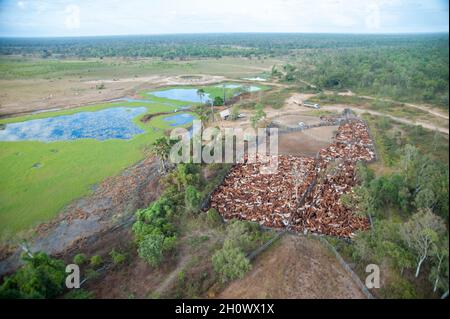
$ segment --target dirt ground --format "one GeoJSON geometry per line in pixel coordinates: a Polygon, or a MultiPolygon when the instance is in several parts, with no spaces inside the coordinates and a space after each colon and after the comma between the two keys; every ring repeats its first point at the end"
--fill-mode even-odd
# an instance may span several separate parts
{"type": "Polygon", "coordinates": [[[30,80],[0,80],[0,117],[5,116],[52,109],[64,109],[71,108],[83,105],[95,104],[126,96],[131,96],[140,90],[146,88],[158,87],[172,85],[204,85],[224,81],[226,77],[220,76],[205,75],[187,76],[174,76],[153,75],[153,76],[116,79],[87,80],[74,78],[53,80],[38,79],[30,80]],[[104,89],[99,90],[96,86],[103,83],[105,85],[104,89]]]}
{"type": "MultiPolygon", "coordinates": [[[[133,235],[129,227],[117,232],[109,233],[94,244],[87,244],[85,248],[77,251],[88,255],[99,254],[107,257],[109,251],[113,248],[127,252],[127,260],[125,265],[113,267],[104,272],[99,278],[89,280],[83,288],[93,293],[95,298],[106,299],[149,298],[178,298],[179,278],[180,273],[202,275],[206,269],[212,272],[211,256],[216,247],[221,245],[224,235],[222,229],[206,228],[198,225],[187,233],[181,236],[175,254],[166,258],[160,267],[152,267],[139,257],[133,244],[133,235]],[[206,235],[208,239],[200,244],[193,246],[194,240],[206,235]],[[198,270],[199,265],[207,265],[198,270]]],[[[188,291],[181,294],[189,298],[188,291]]],[[[210,280],[215,280],[209,274],[210,280]]]]}
{"type": "Polygon", "coordinates": [[[362,299],[366,297],[338,262],[332,253],[316,239],[291,235],[286,235],[268,250],[259,256],[253,264],[253,268],[243,279],[233,281],[217,298],[241,298],[245,299],[254,298],[297,299],[362,299]]]}
{"type": "Polygon", "coordinates": [[[299,127],[299,123],[302,122],[306,124],[307,125],[314,125],[320,123],[320,118],[318,117],[310,116],[306,116],[299,114],[286,114],[279,117],[274,118],[274,122],[275,122],[282,125],[290,127],[299,127]]]}
{"type": "Polygon", "coordinates": [[[334,131],[337,130],[337,126],[325,126],[323,127],[319,127],[297,132],[287,133],[279,135],[278,146],[279,154],[305,156],[315,156],[319,150],[328,146],[332,139],[334,131]]]}

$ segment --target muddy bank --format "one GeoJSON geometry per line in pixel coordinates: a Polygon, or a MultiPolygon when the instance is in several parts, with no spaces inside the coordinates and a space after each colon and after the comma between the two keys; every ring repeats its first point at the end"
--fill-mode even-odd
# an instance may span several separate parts
{"type": "MultiPolygon", "coordinates": [[[[97,186],[92,195],[77,200],[70,204],[51,222],[39,225],[36,229],[36,236],[28,242],[28,246],[31,251],[44,251],[51,255],[62,256],[68,251],[72,251],[90,238],[95,238],[106,232],[114,231],[118,226],[131,224],[136,210],[146,206],[160,195],[161,189],[159,182],[160,175],[159,171],[160,161],[153,157],[149,157],[125,170],[119,175],[107,179],[97,186]]],[[[0,276],[13,272],[20,264],[20,257],[21,251],[20,247],[16,247],[10,254],[3,255],[0,261],[0,276]]]]}

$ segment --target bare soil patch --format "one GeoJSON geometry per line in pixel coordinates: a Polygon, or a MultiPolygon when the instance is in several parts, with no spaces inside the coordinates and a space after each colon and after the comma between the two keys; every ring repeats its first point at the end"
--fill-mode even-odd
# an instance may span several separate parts
{"type": "Polygon", "coordinates": [[[194,77],[154,75],[153,76],[125,78],[109,78],[90,80],[72,78],[68,79],[64,78],[55,80],[38,79],[30,80],[0,80],[0,117],[5,116],[9,116],[57,108],[60,109],[67,109],[85,105],[96,104],[127,96],[133,95],[140,90],[146,88],[153,88],[174,85],[206,85],[226,80],[224,76],[198,75],[194,77]],[[104,85],[103,89],[98,89],[98,85],[104,85]]]}
{"type": "Polygon", "coordinates": [[[268,250],[255,259],[252,270],[242,279],[233,281],[217,298],[241,298],[245,299],[256,298],[296,299],[363,299],[365,296],[327,248],[316,239],[301,236],[285,235],[281,240],[268,250]]]}
{"type": "Polygon", "coordinates": [[[323,148],[327,147],[331,143],[334,133],[337,129],[337,126],[325,126],[308,129],[304,131],[292,132],[279,135],[278,144],[278,148],[279,154],[285,155],[306,156],[314,156],[323,148]]]}

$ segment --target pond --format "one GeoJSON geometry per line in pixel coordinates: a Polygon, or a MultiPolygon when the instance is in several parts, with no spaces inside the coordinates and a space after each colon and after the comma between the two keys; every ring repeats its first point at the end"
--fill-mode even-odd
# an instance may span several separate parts
{"type": "Polygon", "coordinates": [[[199,103],[204,102],[210,100],[209,94],[205,93],[205,95],[201,98],[197,93],[197,89],[193,88],[192,89],[186,88],[181,89],[169,89],[160,91],[148,92],[148,93],[157,97],[170,99],[195,103],[199,103]]]}
{"type": "Polygon", "coordinates": [[[257,86],[244,86],[240,84],[226,84],[222,85],[218,85],[215,87],[221,88],[226,87],[224,88],[232,89],[236,89],[242,87],[248,92],[255,92],[261,90],[261,88],[257,86]]]}
{"type": "Polygon", "coordinates": [[[116,139],[130,139],[135,135],[145,132],[133,123],[132,119],[148,110],[144,107],[114,107],[97,111],[89,112],[81,112],[70,115],[64,115],[48,118],[38,119],[15,123],[6,124],[6,127],[0,131],[0,141],[41,141],[45,142],[74,140],[84,138],[91,138],[99,140],[116,139]]]}
{"type": "Polygon", "coordinates": [[[216,85],[216,87],[221,88],[225,88],[223,87],[230,89],[235,89],[240,87],[243,85],[237,84],[223,84],[221,85],[216,85]]]}
{"type": "Polygon", "coordinates": [[[193,115],[186,113],[182,113],[180,114],[175,114],[175,115],[163,118],[163,120],[167,122],[171,122],[170,125],[171,126],[177,126],[187,124],[192,122],[195,118],[193,115]]]}
{"type": "Polygon", "coordinates": [[[267,81],[267,79],[260,77],[251,77],[249,78],[243,78],[244,80],[253,81],[267,81]]]}

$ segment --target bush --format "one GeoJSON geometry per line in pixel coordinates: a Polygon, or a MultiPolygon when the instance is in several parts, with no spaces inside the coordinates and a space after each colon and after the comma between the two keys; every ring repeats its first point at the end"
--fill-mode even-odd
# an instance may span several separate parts
{"type": "Polygon", "coordinates": [[[167,236],[171,236],[174,232],[174,226],[167,220],[173,213],[173,207],[171,202],[165,197],[161,197],[161,198],[151,204],[148,208],[136,211],[136,217],[137,221],[134,223],[132,228],[135,235],[136,242],[139,242],[144,239],[146,235],[153,234],[162,234],[167,236]]]}
{"type": "Polygon", "coordinates": [[[259,225],[256,223],[245,221],[234,220],[228,225],[227,229],[227,233],[224,245],[230,245],[241,249],[246,252],[254,249],[258,246],[261,239],[261,234],[259,230],[259,225]]]}
{"type": "Polygon", "coordinates": [[[27,256],[23,256],[24,265],[13,275],[6,278],[0,288],[0,299],[23,298],[30,298],[34,299],[39,298],[55,298],[63,292],[66,275],[63,261],[49,257],[46,253],[40,252],[31,257],[27,256]]]}
{"type": "Polygon", "coordinates": [[[216,209],[212,208],[211,208],[207,211],[206,216],[206,220],[208,225],[212,227],[216,227],[222,225],[223,221],[223,220],[221,216],[216,209]]]}
{"type": "Polygon", "coordinates": [[[224,105],[224,101],[222,97],[218,96],[217,95],[214,99],[213,104],[215,106],[222,106],[224,105]]]}
{"type": "Polygon", "coordinates": [[[103,262],[102,257],[99,255],[95,255],[91,257],[90,261],[90,265],[95,268],[96,268],[101,266],[103,262]]]}
{"type": "Polygon", "coordinates": [[[162,260],[165,253],[173,249],[176,243],[176,236],[166,237],[161,234],[148,234],[143,240],[139,242],[138,247],[138,255],[148,263],[154,267],[158,266],[162,260]]]}
{"type": "Polygon", "coordinates": [[[215,252],[212,257],[212,261],[215,272],[219,274],[222,283],[239,278],[243,278],[246,272],[250,270],[251,266],[249,260],[245,256],[243,252],[238,248],[230,246],[225,246],[225,247],[215,252]]]}
{"type": "Polygon", "coordinates": [[[186,187],[185,194],[185,206],[187,211],[190,212],[197,212],[201,203],[201,195],[194,186],[189,185],[186,187]]]}
{"type": "Polygon", "coordinates": [[[82,253],[75,255],[73,259],[73,262],[79,266],[80,266],[86,263],[88,259],[86,255],[82,253]]]}
{"type": "Polygon", "coordinates": [[[124,263],[126,260],[126,255],[122,253],[118,252],[114,249],[112,249],[110,253],[110,255],[114,264],[116,264],[116,265],[124,263]]]}

